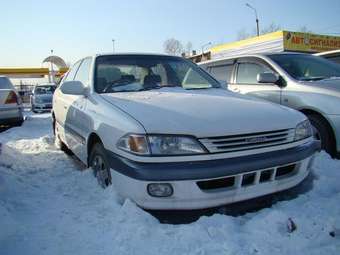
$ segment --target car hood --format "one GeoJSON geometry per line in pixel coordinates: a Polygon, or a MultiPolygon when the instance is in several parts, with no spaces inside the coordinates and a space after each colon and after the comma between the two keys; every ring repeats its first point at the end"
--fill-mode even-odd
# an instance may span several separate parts
{"type": "Polygon", "coordinates": [[[54,94],[40,94],[38,95],[34,95],[34,98],[37,99],[42,99],[44,101],[52,101],[53,95],[54,94]]]}
{"type": "Polygon", "coordinates": [[[302,114],[288,108],[237,94],[221,89],[187,90],[179,88],[162,88],[164,89],[141,92],[133,92],[102,94],[102,96],[105,100],[118,107],[129,114],[144,126],[147,133],[186,134],[202,137],[230,135],[237,134],[258,132],[292,128],[305,118],[302,114]]]}
{"type": "Polygon", "coordinates": [[[311,86],[314,88],[316,88],[317,92],[327,94],[334,96],[339,96],[340,98],[340,78],[329,78],[331,79],[327,79],[318,81],[304,82],[301,83],[304,85],[311,86]]]}

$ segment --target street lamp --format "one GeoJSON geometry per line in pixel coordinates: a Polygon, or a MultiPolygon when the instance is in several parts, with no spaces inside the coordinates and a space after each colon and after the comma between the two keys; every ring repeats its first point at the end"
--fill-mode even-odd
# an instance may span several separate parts
{"type": "Polygon", "coordinates": [[[113,53],[115,52],[115,44],[114,46],[115,40],[113,38],[112,41],[113,53]]]}
{"type": "Polygon", "coordinates": [[[259,21],[257,13],[257,10],[252,6],[248,3],[246,3],[246,6],[253,10],[254,10],[256,18],[256,22],[257,32],[257,36],[259,36],[260,35],[259,30],[259,21]]]}

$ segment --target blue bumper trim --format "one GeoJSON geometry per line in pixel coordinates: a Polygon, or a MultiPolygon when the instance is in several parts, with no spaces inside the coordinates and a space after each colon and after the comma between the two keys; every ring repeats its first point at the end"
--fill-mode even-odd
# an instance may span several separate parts
{"type": "Polygon", "coordinates": [[[224,176],[235,175],[240,173],[264,169],[300,161],[313,155],[315,152],[320,150],[320,142],[316,141],[314,141],[289,149],[247,156],[225,159],[199,161],[181,162],[151,163],[137,162],[120,156],[110,151],[107,151],[110,167],[120,173],[135,179],[146,181],[168,181],[191,180],[217,178],[224,176]]]}

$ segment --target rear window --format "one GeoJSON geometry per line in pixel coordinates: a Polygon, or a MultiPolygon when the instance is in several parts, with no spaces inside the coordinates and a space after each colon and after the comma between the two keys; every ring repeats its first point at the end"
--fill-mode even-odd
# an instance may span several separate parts
{"type": "Polygon", "coordinates": [[[13,89],[13,86],[9,79],[6,77],[0,77],[0,89],[13,89]]]}

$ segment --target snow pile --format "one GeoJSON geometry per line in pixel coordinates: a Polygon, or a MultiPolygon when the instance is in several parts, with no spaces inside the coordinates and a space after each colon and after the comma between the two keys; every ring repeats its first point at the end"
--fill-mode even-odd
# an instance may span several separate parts
{"type": "Polygon", "coordinates": [[[237,217],[216,214],[210,217],[202,217],[197,221],[190,224],[174,225],[160,224],[158,220],[128,200],[124,201],[117,196],[113,187],[103,190],[97,185],[92,173],[72,158],[55,149],[52,139],[50,119],[48,115],[30,116],[22,127],[10,129],[0,135],[0,141],[3,145],[0,161],[0,254],[149,254],[296,254],[340,254],[340,161],[332,160],[326,153],[320,153],[315,159],[313,189],[293,199],[276,203],[272,207],[237,217]],[[296,228],[288,229],[292,221],[296,228]]]}

